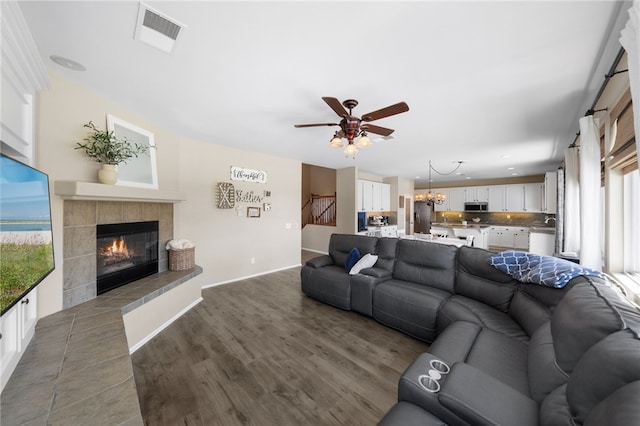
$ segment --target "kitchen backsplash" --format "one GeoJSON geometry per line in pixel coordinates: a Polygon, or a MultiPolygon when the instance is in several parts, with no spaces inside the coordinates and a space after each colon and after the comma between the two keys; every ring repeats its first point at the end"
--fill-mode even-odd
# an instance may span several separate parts
{"type": "MultiPolygon", "coordinates": [[[[446,216],[446,221],[450,223],[459,223],[463,220],[467,220],[471,224],[471,219],[475,217],[480,217],[480,223],[484,224],[506,226],[521,226],[544,225],[546,217],[553,217],[555,220],[555,215],[542,213],[518,213],[496,212],[455,212],[450,211],[446,212],[436,212],[435,217],[431,222],[444,222],[446,216]]],[[[551,220],[546,224],[549,226],[555,226],[555,221],[551,220]]]]}

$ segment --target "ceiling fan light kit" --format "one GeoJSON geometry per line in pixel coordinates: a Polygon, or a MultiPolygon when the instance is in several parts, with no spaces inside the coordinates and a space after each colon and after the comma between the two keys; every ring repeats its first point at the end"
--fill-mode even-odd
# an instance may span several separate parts
{"type": "Polygon", "coordinates": [[[341,149],[344,145],[342,139],[346,138],[348,143],[343,152],[348,156],[354,156],[358,152],[358,148],[367,148],[373,146],[373,143],[367,135],[367,132],[387,136],[391,135],[395,130],[367,123],[377,120],[408,111],[409,107],[404,101],[366,114],[359,118],[352,115],[352,109],[358,105],[358,101],[353,99],[347,99],[341,103],[337,98],[329,97],[322,97],[325,102],[342,120],[338,123],[329,123],[297,124],[293,126],[297,128],[327,126],[339,126],[340,130],[335,133],[329,144],[331,148],[341,149]],[[359,137],[356,148],[354,140],[359,137]]]}

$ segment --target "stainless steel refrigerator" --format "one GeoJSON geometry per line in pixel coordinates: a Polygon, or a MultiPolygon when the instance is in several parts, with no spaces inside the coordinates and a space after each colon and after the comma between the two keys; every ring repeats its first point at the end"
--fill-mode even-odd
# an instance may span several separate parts
{"type": "Polygon", "coordinates": [[[414,233],[429,233],[430,229],[431,217],[433,213],[433,206],[428,204],[424,201],[414,201],[414,233]]]}

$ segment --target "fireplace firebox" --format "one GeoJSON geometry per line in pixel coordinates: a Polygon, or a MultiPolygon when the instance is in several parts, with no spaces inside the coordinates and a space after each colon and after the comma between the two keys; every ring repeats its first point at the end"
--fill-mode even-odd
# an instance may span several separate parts
{"type": "Polygon", "coordinates": [[[141,222],[97,225],[96,251],[97,281],[97,294],[102,294],[108,291],[158,272],[158,220],[148,222],[141,222]]]}

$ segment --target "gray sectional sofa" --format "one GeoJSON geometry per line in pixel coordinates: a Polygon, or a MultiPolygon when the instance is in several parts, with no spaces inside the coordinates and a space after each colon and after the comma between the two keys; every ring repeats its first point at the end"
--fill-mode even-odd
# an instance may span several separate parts
{"type": "Polygon", "coordinates": [[[398,379],[398,402],[381,421],[379,425],[640,425],[640,311],[602,277],[576,276],[562,289],[521,282],[491,266],[487,261],[494,253],[478,248],[443,245],[432,242],[342,234],[333,234],[330,239],[329,254],[310,259],[301,269],[301,287],[304,294],[343,309],[356,311],[407,334],[431,344],[428,351],[417,358],[398,379]],[[347,274],[345,264],[352,248],[379,256],[375,265],[355,275],[347,274]]]}

